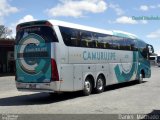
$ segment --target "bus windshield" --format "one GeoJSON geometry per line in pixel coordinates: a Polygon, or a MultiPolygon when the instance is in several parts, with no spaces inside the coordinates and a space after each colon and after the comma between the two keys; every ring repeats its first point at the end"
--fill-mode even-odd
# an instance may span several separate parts
{"type": "Polygon", "coordinates": [[[19,30],[18,30],[16,38],[16,45],[19,44],[20,44],[19,41],[24,38],[30,34],[34,33],[35,34],[39,35],[40,36],[44,39],[46,43],[53,42],[58,42],[58,40],[54,31],[51,27],[45,26],[32,26],[30,27],[23,28],[19,30]]]}

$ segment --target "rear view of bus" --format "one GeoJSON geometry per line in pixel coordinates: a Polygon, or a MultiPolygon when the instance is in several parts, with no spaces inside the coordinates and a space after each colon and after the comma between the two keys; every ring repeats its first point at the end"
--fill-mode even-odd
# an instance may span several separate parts
{"type": "Polygon", "coordinates": [[[54,87],[55,91],[57,88],[56,84],[50,84],[59,80],[58,72],[54,54],[54,46],[58,41],[52,25],[49,22],[45,21],[39,21],[35,22],[31,22],[20,24],[17,27],[17,31],[15,47],[15,51],[16,69],[16,85],[18,90],[28,90],[43,91],[52,92],[54,87]]]}

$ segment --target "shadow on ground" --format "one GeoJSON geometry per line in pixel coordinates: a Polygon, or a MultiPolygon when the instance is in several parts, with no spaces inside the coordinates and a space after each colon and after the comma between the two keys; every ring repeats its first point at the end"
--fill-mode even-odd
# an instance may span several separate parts
{"type": "Polygon", "coordinates": [[[11,76],[15,76],[15,73],[0,73],[0,77],[4,77],[11,76]]]}
{"type": "Polygon", "coordinates": [[[144,116],[141,120],[160,120],[160,110],[153,110],[152,112],[145,115],[144,116]]]}
{"type": "MultiPolygon", "coordinates": [[[[117,84],[108,86],[105,88],[105,91],[109,91],[122,88],[127,87],[133,86],[139,84],[138,81],[129,81],[131,82],[121,83],[117,84]]],[[[148,81],[142,81],[141,85],[142,84],[143,84],[147,82],[148,81]]]]}
{"type": "MultiPolygon", "coordinates": [[[[82,92],[73,92],[71,93],[54,94],[51,95],[47,93],[38,93],[26,95],[16,96],[11,97],[3,98],[0,99],[0,106],[15,106],[32,105],[47,104],[54,103],[64,101],[84,96],[82,94],[82,92]]],[[[108,86],[106,87],[104,92],[111,91],[111,90],[115,90],[126,87],[129,87],[137,84],[138,83],[134,81],[132,82],[124,83],[108,86]]],[[[144,82],[142,84],[146,82],[144,80],[144,82]]],[[[95,95],[97,94],[93,94],[91,95],[95,95]]]]}

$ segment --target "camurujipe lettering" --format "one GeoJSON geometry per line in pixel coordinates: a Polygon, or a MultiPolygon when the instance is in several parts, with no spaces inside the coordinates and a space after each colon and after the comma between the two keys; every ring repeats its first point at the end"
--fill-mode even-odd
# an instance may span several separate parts
{"type": "Polygon", "coordinates": [[[116,60],[116,56],[115,52],[94,52],[84,51],[83,54],[83,59],[86,60],[116,60]]]}
{"type": "Polygon", "coordinates": [[[26,48],[26,51],[24,52],[46,52],[47,51],[47,47],[36,47],[38,48],[34,47],[36,48],[26,48]]]}

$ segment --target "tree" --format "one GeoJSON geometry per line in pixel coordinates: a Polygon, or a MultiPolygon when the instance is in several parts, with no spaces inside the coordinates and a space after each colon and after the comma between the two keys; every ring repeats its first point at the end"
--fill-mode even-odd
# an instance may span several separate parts
{"type": "Polygon", "coordinates": [[[4,34],[5,32],[5,26],[4,25],[0,25],[0,37],[1,39],[4,34]]]}
{"type": "Polygon", "coordinates": [[[7,27],[3,26],[5,25],[0,25],[0,38],[4,38],[5,39],[11,35],[12,34],[12,30],[7,27]]]}

